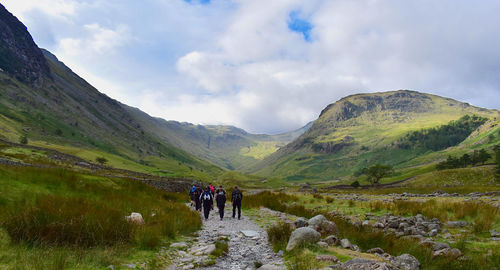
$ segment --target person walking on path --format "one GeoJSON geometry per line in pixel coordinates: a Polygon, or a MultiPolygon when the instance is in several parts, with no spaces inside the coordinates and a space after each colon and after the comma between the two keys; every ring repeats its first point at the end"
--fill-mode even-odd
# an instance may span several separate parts
{"type": "Polygon", "coordinates": [[[207,220],[209,216],[209,213],[213,206],[213,196],[211,192],[209,187],[207,185],[207,187],[200,197],[201,202],[202,201],[204,213],[205,220],[207,220]]]}
{"type": "Polygon", "coordinates": [[[201,211],[201,199],[200,197],[203,192],[201,188],[197,184],[195,191],[194,190],[195,207],[196,211],[201,211]]]}
{"type": "Polygon", "coordinates": [[[193,187],[190,189],[189,194],[190,199],[191,203],[191,207],[195,206],[195,198],[194,193],[196,189],[196,187],[194,184],[193,187]]]}
{"type": "Polygon", "coordinates": [[[238,209],[238,219],[242,218],[241,217],[241,204],[243,196],[242,192],[239,190],[237,186],[235,186],[233,191],[232,193],[231,200],[233,204],[233,212],[232,217],[235,218],[235,213],[237,207],[238,209]]]}
{"type": "Polygon", "coordinates": [[[215,193],[217,205],[219,212],[220,220],[223,220],[224,215],[224,211],[225,205],[227,199],[226,196],[226,192],[221,185],[217,190],[215,193]]]}

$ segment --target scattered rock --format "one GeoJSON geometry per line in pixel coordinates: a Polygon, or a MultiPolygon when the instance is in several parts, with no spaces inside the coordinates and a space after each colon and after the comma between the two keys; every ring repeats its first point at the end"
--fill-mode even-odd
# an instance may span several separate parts
{"type": "Polygon", "coordinates": [[[375,247],[377,248],[373,248],[366,251],[368,253],[377,254],[381,254],[385,253],[383,249],[379,247],[375,247]]]}
{"type": "Polygon", "coordinates": [[[337,263],[339,261],[337,257],[333,255],[318,255],[314,258],[318,261],[329,262],[333,263],[337,263]]]}
{"type": "Polygon", "coordinates": [[[307,227],[309,225],[307,220],[305,218],[301,217],[299,219],[295,220],[294,224],[296,228],[307,227]]]}
{"type": "Polygon", "coordinates": [[[246,237],[258,237],[259,235],[260,234],[256,231],[250,230],[241,230],[241,233],[246,237]]]}
{"type": "Polygon", "coordinates": [[[448,221],[447,224],[449,227],[455,227],[453,228],[461,227],[459,228],[467,226],[469,224],[465,221],[448,221]]]}
{"type": "Polygon", "coordinates": [[[350,270],[395,270],[395,268],[391,266],[384,262],[380,262],[376,261],[357,258],[348,261],[340,265],[337,269],[350,270]]]}
{"type": "Polygon", "coordinates": [[[346,249],[350,249],[352,246],[351,242],[347,239],[342,239],[340,242],[341,246],[346,249]]]}
{"type": "Polygon", "coordinates": [[[328,248],[329,247],[328,243],[321,241],[317,242],[317,245],[323,248],[328,248]]]}
{"type": "Polygon", "coordinates": [[[327,245],[334,246],[338,245],[339,241],[338,237],[334,235],[331,235],[327,237],[322,240],[327,243],[329,244],[327,245]]]}
{"type": "MultiPolygon", "coordinates": [[[[258,269],[263,270],[281,270],[285,269],[285,268],[278,266],[269,264],[265,264],[258,268],[258,269]]],[[[253,269],[252,267],[251,269],[253,269]]]]}
{"type": "Polygon", "coordinates": [[[313,243],[317,242],[320,238],[321,234],[315,230],[309,227],[303,227],[297,229],[293,231],[291,235],[288,243],[286,248],[287,252],[292,250],[297,246],[304,243],[313,243]]]}
{"type": "Polygon", "coordinates": [[[420,268],[420,264],[418,260],[413,256],[408,254],[402,254],[402,255],[395,257],[394,256],[390,262],[391,264],[405,270],[419,270],[420,268]]]}
{"type": "Polygon", "coordinates": [[[438,257],[442,256],[456,258],[462,256],[462,252],[458,249],[456,248],[450,249],[452,248],[446,248],[434,252],[433,255],[433,257],[438,257]]]}
{"type": "Polygon", "coordinates": [[[335,234],[337,233],[337,229],[336,224],[332,222],[327,220],[323,215],[318,215],[308,220],[308,226],[321,233],[326,234],[335,234]]]}
{"type": "Polygon", "coordinates": [[[189,246],[186,243],[182,242],[178,243],[174,243],[170,245],[170,247],[180,249],[186,248],[189,246]]]}

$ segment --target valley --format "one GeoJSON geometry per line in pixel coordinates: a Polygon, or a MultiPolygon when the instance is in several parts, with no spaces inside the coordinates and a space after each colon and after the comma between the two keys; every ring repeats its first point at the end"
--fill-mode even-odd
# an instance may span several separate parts
{"type": "Polygon", "coordinates": [[[412,90],[361,93],[344,97],[326,106],[314,120],[295,130],[278,134],[254,134],[231,125],[203,125],[158,118],[108,97],[75,73],[49,51],[38,47],[24,24],[0,4],[0,269],[368,269],[498,269],[500,259],[500,110],[474,106],[454,99],[412,90]],[[205,188],[209,183],[227,190],[226,219],[218,220],[216,207],[206,221],[189,203],[188,192],[194,184],[205,188]],[[243,189],[243,217],[241,221],[230,217],[233,186],[243,189]]]}

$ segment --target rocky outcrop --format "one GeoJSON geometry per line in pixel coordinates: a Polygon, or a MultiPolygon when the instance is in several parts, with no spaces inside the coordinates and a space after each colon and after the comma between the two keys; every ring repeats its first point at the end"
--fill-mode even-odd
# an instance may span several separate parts
{"type": "Polygon", "coordinates": [[[33,40],[26,27],[16,17],[6,10],[4,6],[0,4],[0,68],[9,75],[23,82],[37,86],[39,86],[43,83],[44,79],[51,78],[49,67],[45,58],[40,50],[33,40]]]}
{"type": "Polygon", "coordinates": [[[307,227],[303,227],[297,229],[293,231],[288,242],[286,249],[288,251],[290,251],[302,244],[315,243],[319,241],[321,236],[321,234],[313,229],[314,228],[307,227]]]}

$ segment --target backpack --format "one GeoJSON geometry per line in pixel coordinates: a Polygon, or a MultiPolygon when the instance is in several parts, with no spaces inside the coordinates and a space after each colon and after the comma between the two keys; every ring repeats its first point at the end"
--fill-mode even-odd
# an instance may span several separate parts
{"type": "Polygon", "coordinates": [[[226,192],[225,194],[224,190],[220,190],[217,194],[217,200],[220,201],[218,200],[225,201],[226,199],[226,192]]]}
{"type": "Polygon", "coordinates": [[[211,199],[211,195],[209,193],[205,192],[203,196],[203,199],[206,200],[210,200],[211,199]]]}
{"type": "Polygon", "coordinates": [[[234,195],[234,200],[238,201],[242,199],[241,192],[236,192],[234,195]]]}

